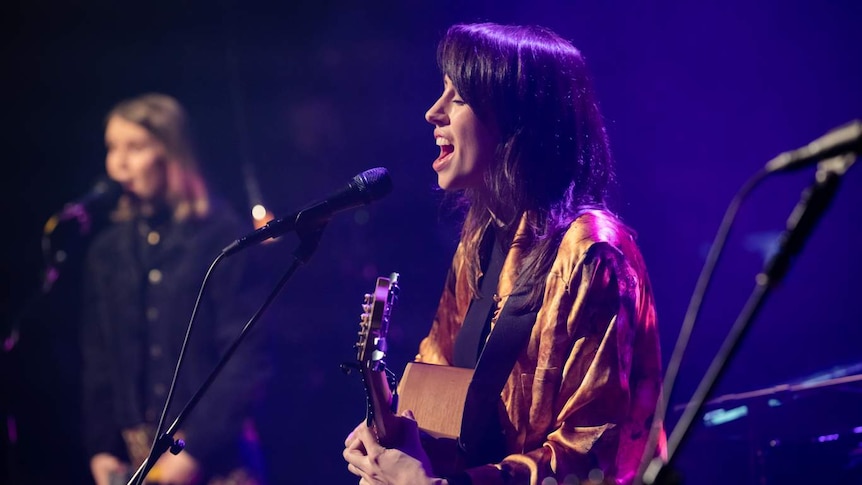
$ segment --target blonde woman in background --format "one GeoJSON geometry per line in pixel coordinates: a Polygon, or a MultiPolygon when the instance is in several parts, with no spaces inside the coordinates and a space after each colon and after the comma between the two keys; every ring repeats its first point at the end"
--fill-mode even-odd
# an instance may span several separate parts
{"type": "MultiPolygon", "coordinates": [[[[83,354],[84,435],[92,474],[97,485],[125,482],[148,454],[199,288],[210,264],[225,245],[248,230],[227,205],[212,194],[198,165],[186,112],[177,100],[164,94],[146,94],[120,102],[107,115],[105,133],[107,175],[123,187],[123,194],[112,216],[112,224],[95,238],[85,260],[82,346],[83,354]]],[[[253,441],[252,406],[266,380],[267,359],[262,348],[262,330],[255,328],[190,415],[176,436],[184,439],[187,448],[176,456],[166,453],[160,457],[146,483],[183,484],[211,483],[262,484],[262,474],[253,441]]],[[[242,282],[246,266],[240,254],[222,262],[211,276],[200,307],[165,426],[169,425],[204,380],[253,312],[242,282]]]]}

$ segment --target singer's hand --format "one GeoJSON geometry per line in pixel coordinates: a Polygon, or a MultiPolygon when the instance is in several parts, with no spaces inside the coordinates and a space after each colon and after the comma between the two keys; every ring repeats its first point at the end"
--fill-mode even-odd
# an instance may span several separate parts
{"type": "Polygon", "coordinates": [[[403,429],[402,442],[391,448],[385,448],[378,443],[373,432],[363,420],[345,440],[344,458],[347,462],[349,471],[360,478],[360,485],[395,485],[436,484],[445,483],[440,479],[433,478],[429,459],[421,444],[417,424],[410,411],[406,411],[403,415],[397,417],[403,429]]]}
{"type": "Polygon", "coordinates": [[[110,485],[112,475],[124,475],[128,470],[127,466],[116,457],[107,453],[100,453],[93,456],[90,461],[90,470],[96,485],[110,485]]]}

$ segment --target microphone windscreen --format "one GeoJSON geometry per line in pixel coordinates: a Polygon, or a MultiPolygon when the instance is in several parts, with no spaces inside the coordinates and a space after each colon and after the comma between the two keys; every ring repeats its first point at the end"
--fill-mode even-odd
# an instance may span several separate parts
{"type": "Polygon", "coordinates": [[[390,175],[387,169],[382,167],[377,167],[365,171],[358,175],[353,179],[360,193],[363,194],[363,200],[366,204],[379,199],[387,195],[391,192],[393,187],[390,175]]]}

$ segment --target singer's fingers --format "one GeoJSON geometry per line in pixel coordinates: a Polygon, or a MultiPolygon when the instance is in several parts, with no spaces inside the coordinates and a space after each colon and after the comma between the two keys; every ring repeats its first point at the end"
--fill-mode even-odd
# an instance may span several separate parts
{"type": "Polygon", "coordinates": [[[350,446],[353,442],[358,440],[357,435],[360,430],[367,427],[366,423],[364,420],[358,424],[354,429],[346,438],[344,443],[346,447],[350,446]]]}

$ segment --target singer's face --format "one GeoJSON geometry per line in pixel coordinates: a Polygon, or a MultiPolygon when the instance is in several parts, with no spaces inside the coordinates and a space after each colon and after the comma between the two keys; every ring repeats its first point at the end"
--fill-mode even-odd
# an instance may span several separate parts
{"type": "Polygon", "coordinates": [[[109,118],[105,134],[105,141],[107,150],[106,163],[107,175],[123,186],[124,190],[143,201],[153,201],[164,196],[166,185],[165,146],[141,126],[117,116],[109,118]]]}
{"type": "Polygon", "coordinates": [[[496,130],[480,121],[471,107],[465,103],[447,75],[444,79],[444,89],[442,94],[426,113],[425,117],[427,121],[435,126],[434,135],[436,143],[440,148],[440,155],[431,165],[438,175],[438,184],[443,190],[481,189],[483,182],[483,174],[491,166],[499,137],[496,130]]]}

